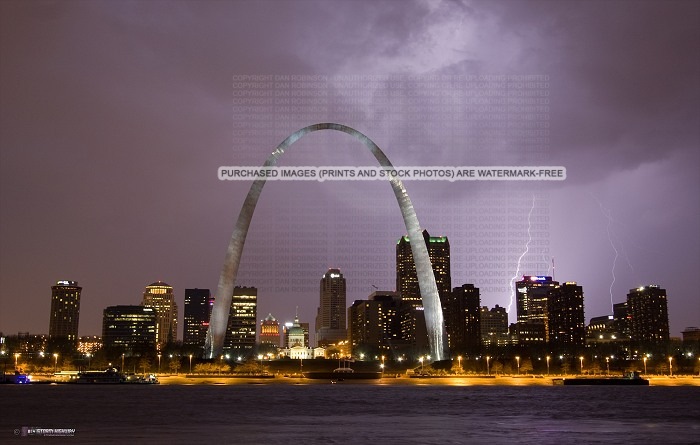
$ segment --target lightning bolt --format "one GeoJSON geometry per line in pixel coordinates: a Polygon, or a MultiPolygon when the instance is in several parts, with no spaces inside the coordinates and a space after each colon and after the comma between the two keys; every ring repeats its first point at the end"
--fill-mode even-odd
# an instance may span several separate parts
{"type": "Polygon", "coordinates": [[[615,254],[611,270],[612,280],[609,289],[611,309],[611,312],[613,312],[613,295],[612,291],[616,280],[615,271],[616,264],[619,254],[618,250],[615,245],[612,238],[611,231],[612,218],[609,211],[603,207],[599,201],[600,209],[604,216],[608,219],[608,223],[606,227],[606,230],[609,242],[615,253],[615,254]]]}
{"type": "Polygon", "coordinates": [[[615,254],[611,270],[612,280],[609,289],[611,309],[614,305],[613,300],[613,288],[616,281],[615,269],[617,261],[621,253],[629,266],[630,270],[634,272],[634,268],[629,258],[622,242],[612,229],[613,222],[620,223],[614,220],[610,210],[604,207],[599,199],[593,195],[591,195],[599,205],[601,212],[607,219],[606,231],[609,242],[615,254]],[[617,245],[621,248],[618,250],[617,245]]]}
{"type": "Polygon", "coordinates": [[[517,267],[514,275],[510,281],[510,299],[507,310],[510,315],[511,309],[515,296],[515,281],[520,274],[520,270],[521,262],[524,256],[528,253],[529,249],[529,245],[532,239],[531,234],[531,216],[533,211],[535,207],[535,197],[533,194],[532,204],[531,208],[528,214],[528,240],[525,246],[525,250],[520,256],[517,263],[517,267]]]}

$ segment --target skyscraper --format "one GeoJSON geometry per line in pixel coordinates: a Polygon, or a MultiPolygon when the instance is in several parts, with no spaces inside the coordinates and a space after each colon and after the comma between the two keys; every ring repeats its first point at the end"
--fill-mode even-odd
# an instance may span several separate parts
{"type": "Polygon", "coordinates": [[[159,348],[164,347],[168,343],[177,341],[177,324],[178,312],[177,305],[174,298],[173,287],[161,281],[158,281],[147,286],[143,295],[142,306],[146,306],[154,308],[157,320],[156,341],[159,348]]]}
{"type": "Polygon", "coordinates": [[[448,334],[450,341],[450,350],[457,353],[478,353],[481,345],[480,298],[479,288],[475,288],[473,284],[464,284],[460,287],[455,287],[450,296],[448,306],[451,317],[448,334]]]}
{"type": "Polygon", "coordinates": [[[117,349],[125,353],[146,352],[153,350],[156,345],[156,338],[158,323],[157,311],[151,306],[122,305],[120,306],[111,306],[104,309],[103,316],[102,341],[105,349],[117,349]]]}
{"type": "Polygon", "coordinates": [[[619,334],[617,340],[625,342],[629,342],[630,338],[630,331],[629,310],[628,303],[626,300],[625,302],[613,304],[613,314],[614,328],[617,332],[619,334]]]}
{"type": "Polygon", "coordinates": [[[585,335],[584,301],[583,289],[574,282],[567,282],[562,285],[557,285],[550,292],[547,309],[548,315],[548,332],[549,342],[555,352],[577,353],[585,347],[585,335]]]}
{"type": "MultiPolygon", "coordinates": [[[[415,307],[422,306],[421,297],[414,260],[408,236],[403,236],[398,240],[396,248],[396,289],[403,301],[411,302],[415,307]]],[[[447,236],[431,237],[426,229],[422,233],[432,265],[437,287],[441,302],[445,302],[445,298],[451,291],[450,246],[447,236]]],[[[445,311],[443,303],[443,312],[445,311]]]]}
{"type": "Polygon", "coordinates": [[[348,310],[348,339],[354,356],[361,352],[368,355],[385,353],[395,349],[401,342],[401,336],[400,321],[397,315],[401,302],[400,298],[396,292],[386,291],[378,291],[372,293],[367,300],[356,300],[348,310]]]}
{"type": "Polygon", "coordinates": [[[82,288],[78,285],[77,281],[61,280],[51,287],[52,293],[49,333],[49,339],[64,342],[77,347],[80,306],[80,299],[82,288]]]}
{"type": "Polygon", "coordinates": [[[230,351],[243,356],[252,353],[256,342],[257,316],[257,288],[253,287],[247,287],[237,286],[234,288],[224,345],[224,350],[230,351]]]}
{"type": "MultiPolygon", "coordinates": [[[[413,353],[419,353],[427,348],[427,334],[422,299],[418,282],[416,269],[409,238],[408,236],[403,236],[397,241],[396,252],[396,289],[400,296],[403,304],[399,311],[403,342],[412,345],[413,353]]],[[[449,343],[449,334],[452,330],[451,323],[452,317],[447,303],[450,298],[451,290],[450,251],[449,239],[445,236],[431,237],[427,230],[423,230],[422,233],[432,266],[437,287],[449,343]]]]}
{"type": "Polygon", "coordinates": [[[482,345],[489,348],[507,346],[510,342],[510,338],[508,334],[508,315],[506,309],[498,305],[490,309],[485,306],[481,308],[480,315],[480,322],[482,345]]]}
{"type": "Polygon", "coordinates": [[[204,347],[205,341],[214,300],[211,296],[209,289],[185,289],[184,312],[183,343],[185,345],[199,347],[204,347]]]}
{"type": "Polygon", "coordinates": [[[523,276],[522,280],[515,283],[516,289],[516,298],[517,320],[516,326],[519,345],[542,345],[549,342],[548,298],[551,290],[555,288],[559,283],[552,280],[552,277],[546,276],[523,276]]]}
{"type": "Polygon", "coordinates": [[[336,343],[346,339],[346,281],[339,269],[328,269],[320,281],[320,304],[318,308],[316,320],[316,339],[319,346],[323,346],[336,343]]]}
{"type": "Polygon", "coordinates": [[[280,347],[280,327],[279,322],[270,313],[265,319],[261,321],[260,328],[260,343],[264,345],[271,345],[275,347],[280,347]]]}
{"type": "Polygon", "coordinates": [[[635,347],[654,347],[666,345],[669,340],[669,326],[666,290],[661,288],[656,284],[629,290],[627,297],[631,341],[635,347]]]}

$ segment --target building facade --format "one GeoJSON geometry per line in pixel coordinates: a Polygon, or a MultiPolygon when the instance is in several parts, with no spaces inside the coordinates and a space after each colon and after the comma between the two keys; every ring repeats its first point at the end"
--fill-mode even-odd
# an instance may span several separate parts
{"type": "Polygon", "coordinates": [[[361,353],[369,355],[375,355],[385,353],[389,353],[401,344],[401,332],[398,314],[401,303],[398,293],[390,291],[378,291],[371,294],[367,300],[356,300],[348,310],[348,338],[352,355],[357,356],[361,353]]]}
{"type": "Polygon", "coordinates": [[[309,323],[301,323],[297,314],[292,322],[285,323],[284,332],[284,346],[280,352],[281,356],[285,356],[295,360],[300,360],[325,357],[325,348],[319,347],[314,349],[309,346],[309,323]]]}
{"type": "MultiPolygon", "coordinates": [[[[401,298],[402,304],[398,315],[401,328],[401,335],[404,346],[409,354],[420,354],[428,348],[427,333],[421,295],[409,237],[404,235],[397,241],[396,250],[396,290],[401,298]]],[[[451,294],[450,244],[446,236],[432,237],[427,230],[422,230],[423,240],[426,246],[432,266],[440,301],[449,342],[449,334],[452,330],[451,323],[452,317],[449,310],[448,304],[451,294]]]]}
{"type": "Polygon", "coordinates": [[[496,305],[490,309],[485,306],[481,307],[480,312],[480,319],[481,341],[483,346],[488,348],[503,347],[510,344],[510,338],[508,330],[508,315],[505,307],[501,307],[496,305]]]}
{"type": "Polygon", "coordinates": [[[453,288],[448,305],[448,312],[451,317],[450,328],[448,335],[450,342],[450,349],[452,353],[461,354],[470,354],[479,353],[481,346],[481,317],[480,294],[479,289],[472,284],[463,284],[462,286],[453,288]]]}
{"type": "Polygon", "coordinates": [[[156,310],[151,306],[122,305],[120,306],[111,306],[104,309],[103,316],[102,341],[105,349],[117,349],[127,353],[133,353],[141,351],[151,351],[155,349],[157,342],[157,335],[158,319],[156,310]]]}
{"type": "Polygon", "coordinates": [[[613,312],[614,328],[617,332],[617,340],[629,342],[631,337],[630,330],[629,309],[627,301],[613,304],[613,312]]]}
{"type": "Polygon", "coordinates": [[[61,280],[51,287],[52,291],[50,320],[49,331],[49,338],[51,341],[64,342],[77,347],[80,309],[80,300],[82,288],[78,285],[77,281],[61,280]]]}
{"type": "Polygon", "coordinates": [[[280,325],[278,321],[271,315],[273,314],[269,314],[265,319],[261,321],[260,326],[260,333],[259,340],[261,344],[266,345],[270,345],[279,348],[280,346],[280,325]]]}
{"type": "Polygon", "coordinates": [[[547,309],[547,319],[549,343],[555,353],[569,353],[573,354],[582,351],[585,346],[586,332],[584,310],[584,296],[582,287],[575,282],[567,282],[562,285],[557,285],[550,292],[547,309]]]}
{"type": "Polygon", "coordinates": [[[214,300],[212,297],[209,289],[185,289],[184,311],[183,344],[187,346],[204,347],[214,300]]]}
{"type": "MultiPolygon", "coordinates": [[[[402,301],[409,302],[415,307],[422,306],[422,301],[409,236],[403,236],[397,241],[396,252],[396,291],[400,294],[402,301]]],[[[437,287],[441,302],[445,301],[451,291],[450,246],[447,236],[431,237],[427,230],[423,230],[422,234],[432,265],[437,287]]]]}
{"type": "Polygon", "coordinates": [[[549,341],[548,312],[548,298],[550,293],[559,283],[552,280],[552,277],[546,276],[523,276],[523,279],[515,283],[516,289],[516,301],[517,319],[516,326],[518,342],[521,346],[527,346],[546,345],[549,341]]]}
{"type": "Polygon", "coordinates": [[[234,288],[224,345],[224,350],[233,352],[239,355],[247,356],[254,351],[256,340],[257,318],[257,288],[253,287],[247,287],[237,286],[234,288]]]}
{"type": "Polygon", "coordinates": [[[346,324],[346,281],[339,269],[328,269],[320,281],[320,304],[318,308],[316,320],[316,341],[319,346],[325,346],[337,343],[345,340],[347,335],[346,324]]]}
{"type": "Polygon", "coordinates": [[[669,326],[666,290],[661,288],[657,285],[650,285],[630,290],[627,296],[628,315],[630,335],[630,340],[636,348],[661,347],[669,343],[669,326]]]}
{"type": "Polygon", "coordinates": [[[174,296],[173,287],[161,281],[157,281],[147,286],[143,295],[142,306],[151,307],[155,310],[157,320],[156,343],[161,350],[166,344],[177,341],[177,331],[178,311],[174,296]]]}
{"type": "MultiPolygon", "coordinates": [[[[281,330],[283,331],[282,346],[284,348],[289,348],[298,342],[295,338],[290,338],[290,334],[293,332],[293,328],[299,327],[303,335],[303,341],[302,346],[306,347],[310,347],[310,322],[300,322],[297,314],[293,322],[286,322],[281,330]]],[[[295,333],[299,331],[294,330],[295,333]]]]}

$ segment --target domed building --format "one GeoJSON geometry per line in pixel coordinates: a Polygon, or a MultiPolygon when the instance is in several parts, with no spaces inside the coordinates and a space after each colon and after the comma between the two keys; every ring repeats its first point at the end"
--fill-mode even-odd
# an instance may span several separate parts
{"type": "Polygon", "coordinates": [[[281,356],[286,356],[292,359],[310,359],[320,357],[325,357],[325,348],[319,348],[313,349],[309,347],[306,339],[307,334],[299,320],[298,315],[296,315],[294,321],[290,326],[286,327],[286,339],[287,343],[285,348],[281,351],[281,356]]]}

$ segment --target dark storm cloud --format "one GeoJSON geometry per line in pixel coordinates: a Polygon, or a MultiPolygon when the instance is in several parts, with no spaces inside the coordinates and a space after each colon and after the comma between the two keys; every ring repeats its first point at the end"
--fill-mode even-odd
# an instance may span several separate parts
{"type": "MultiPolygon", "coordinates": [[[[553,154],[559,158],[582,163],[593,175],[586,175],[588,179],[595,179],[619,170],[633,169],[640,164],[666,159],[674,152],[697,148],[698,105],[700,98],[699,77],[699,59],[692,55],[697,51],[700,34],[697,24],[700,17],[698,4],[691,2],[504,2],[500,4],[502,27],[517,30],[535,28],[544,47],[530,53],[552,75],[553,93],[562,112],[553,114],[552,127],[555,132],[555,146],[562,152],[553,154]],[[597,164],[598,156],[604,156],[605,164],[597,164]]],[[[586,180],[586,176],[575,175],[573,179],[586,180]]]]}
{"type": "MultiPolygon", "coordinates": [[[[693,273],[700,265],[698,238],[698,185],[699,7],[698,2],[546,1],[457,2],[449,1],[318,1],[146,2],[3,2],[1,35],[0,274],[2,285],[0,331],[47,331],[49,284],[60,278],[78,279],[85,287],[81,333],[99,333],[100,312],[105,305],[138,303],[143,286],[160,278],[181,289],[188,287],[214,287],[231,226],[249,184],[222,185],[215,178],[215,167],[226,164],[259,164],[286,135],[263,131],[243,149],[231,135],[231,75],[250,73],[320,73],[549,74],[552,100],[550,164],[567,166],[570,180],[552,189],[552,243],[560,246],[561,270],[588,289],[587,317],[607,309],[596,301],[608,293],[610,247],[605,236],[605,221],[592,194],[602,201],[625,226],[626,240],[657,252],[661,265],[639,249],[636,271],[616,291],[618,301],[625,290],[652,279],[668,285],[688,309],[679,304],[672,314],[675,332],[687,324],[697,324],[697,303],[691,303],[693,273]],[[21,294],[38,313],[29,319],[7,302],[21,294]]],[[[371,131],[396,164],[408,165],[470,165],[489,158],[482,147],[463,147],[458,139],[447,144],[428,138],[400,138],[412,123],[391,119],[392,111],[369,105],[358,125],[371,131]]],[[[255,217],[274,222],[274,207],[302,193],[321,200],[355,185],[340,184],[320,190],[294,185],[267,197],[255,217]]],[[[457,188],[440,183],[408,187],[458,205],[490,184],[457,188]]],[[[292,164],[305,161],[333,162],[334,151],[315,153],[301,145],[287,159],[292,164]]],[[[516,144],[503,148],[503,163],[527,162],[528,156],[516,144]]],[[[282,305],[288,313],[295,304],[277,296],[261,313],[282,305]]],[[[355,203],[357,213],[383,216],[385,210],[355,203]]],[[[317,145],[344,146],[343,139],[325,135],[317,145]]],[[[305,319],[309,319],[317,299],[312,290],[308,297],[305,319]]],[[[358,151],[349,145],[338,158],[351,161],[358,151]]],[[[277,228],[272,238],[284,240],[294,231],[277,228]]],[[[323,271],[316,265],[302,272],[318,278],[323,271]]],[[[502,296],[485,296],[484,304],[503,303],[502,296]]],[[[428,214],[423,225],[439,227],[440,221],[428,214]]],[[[401,226],[382,227],[392,239],[401,226]]],[[[454,271],[459,280],[468,279],[466,271],[454,271]]],[[[319,261],[334,262],[331,252],[319,261]]]]}

